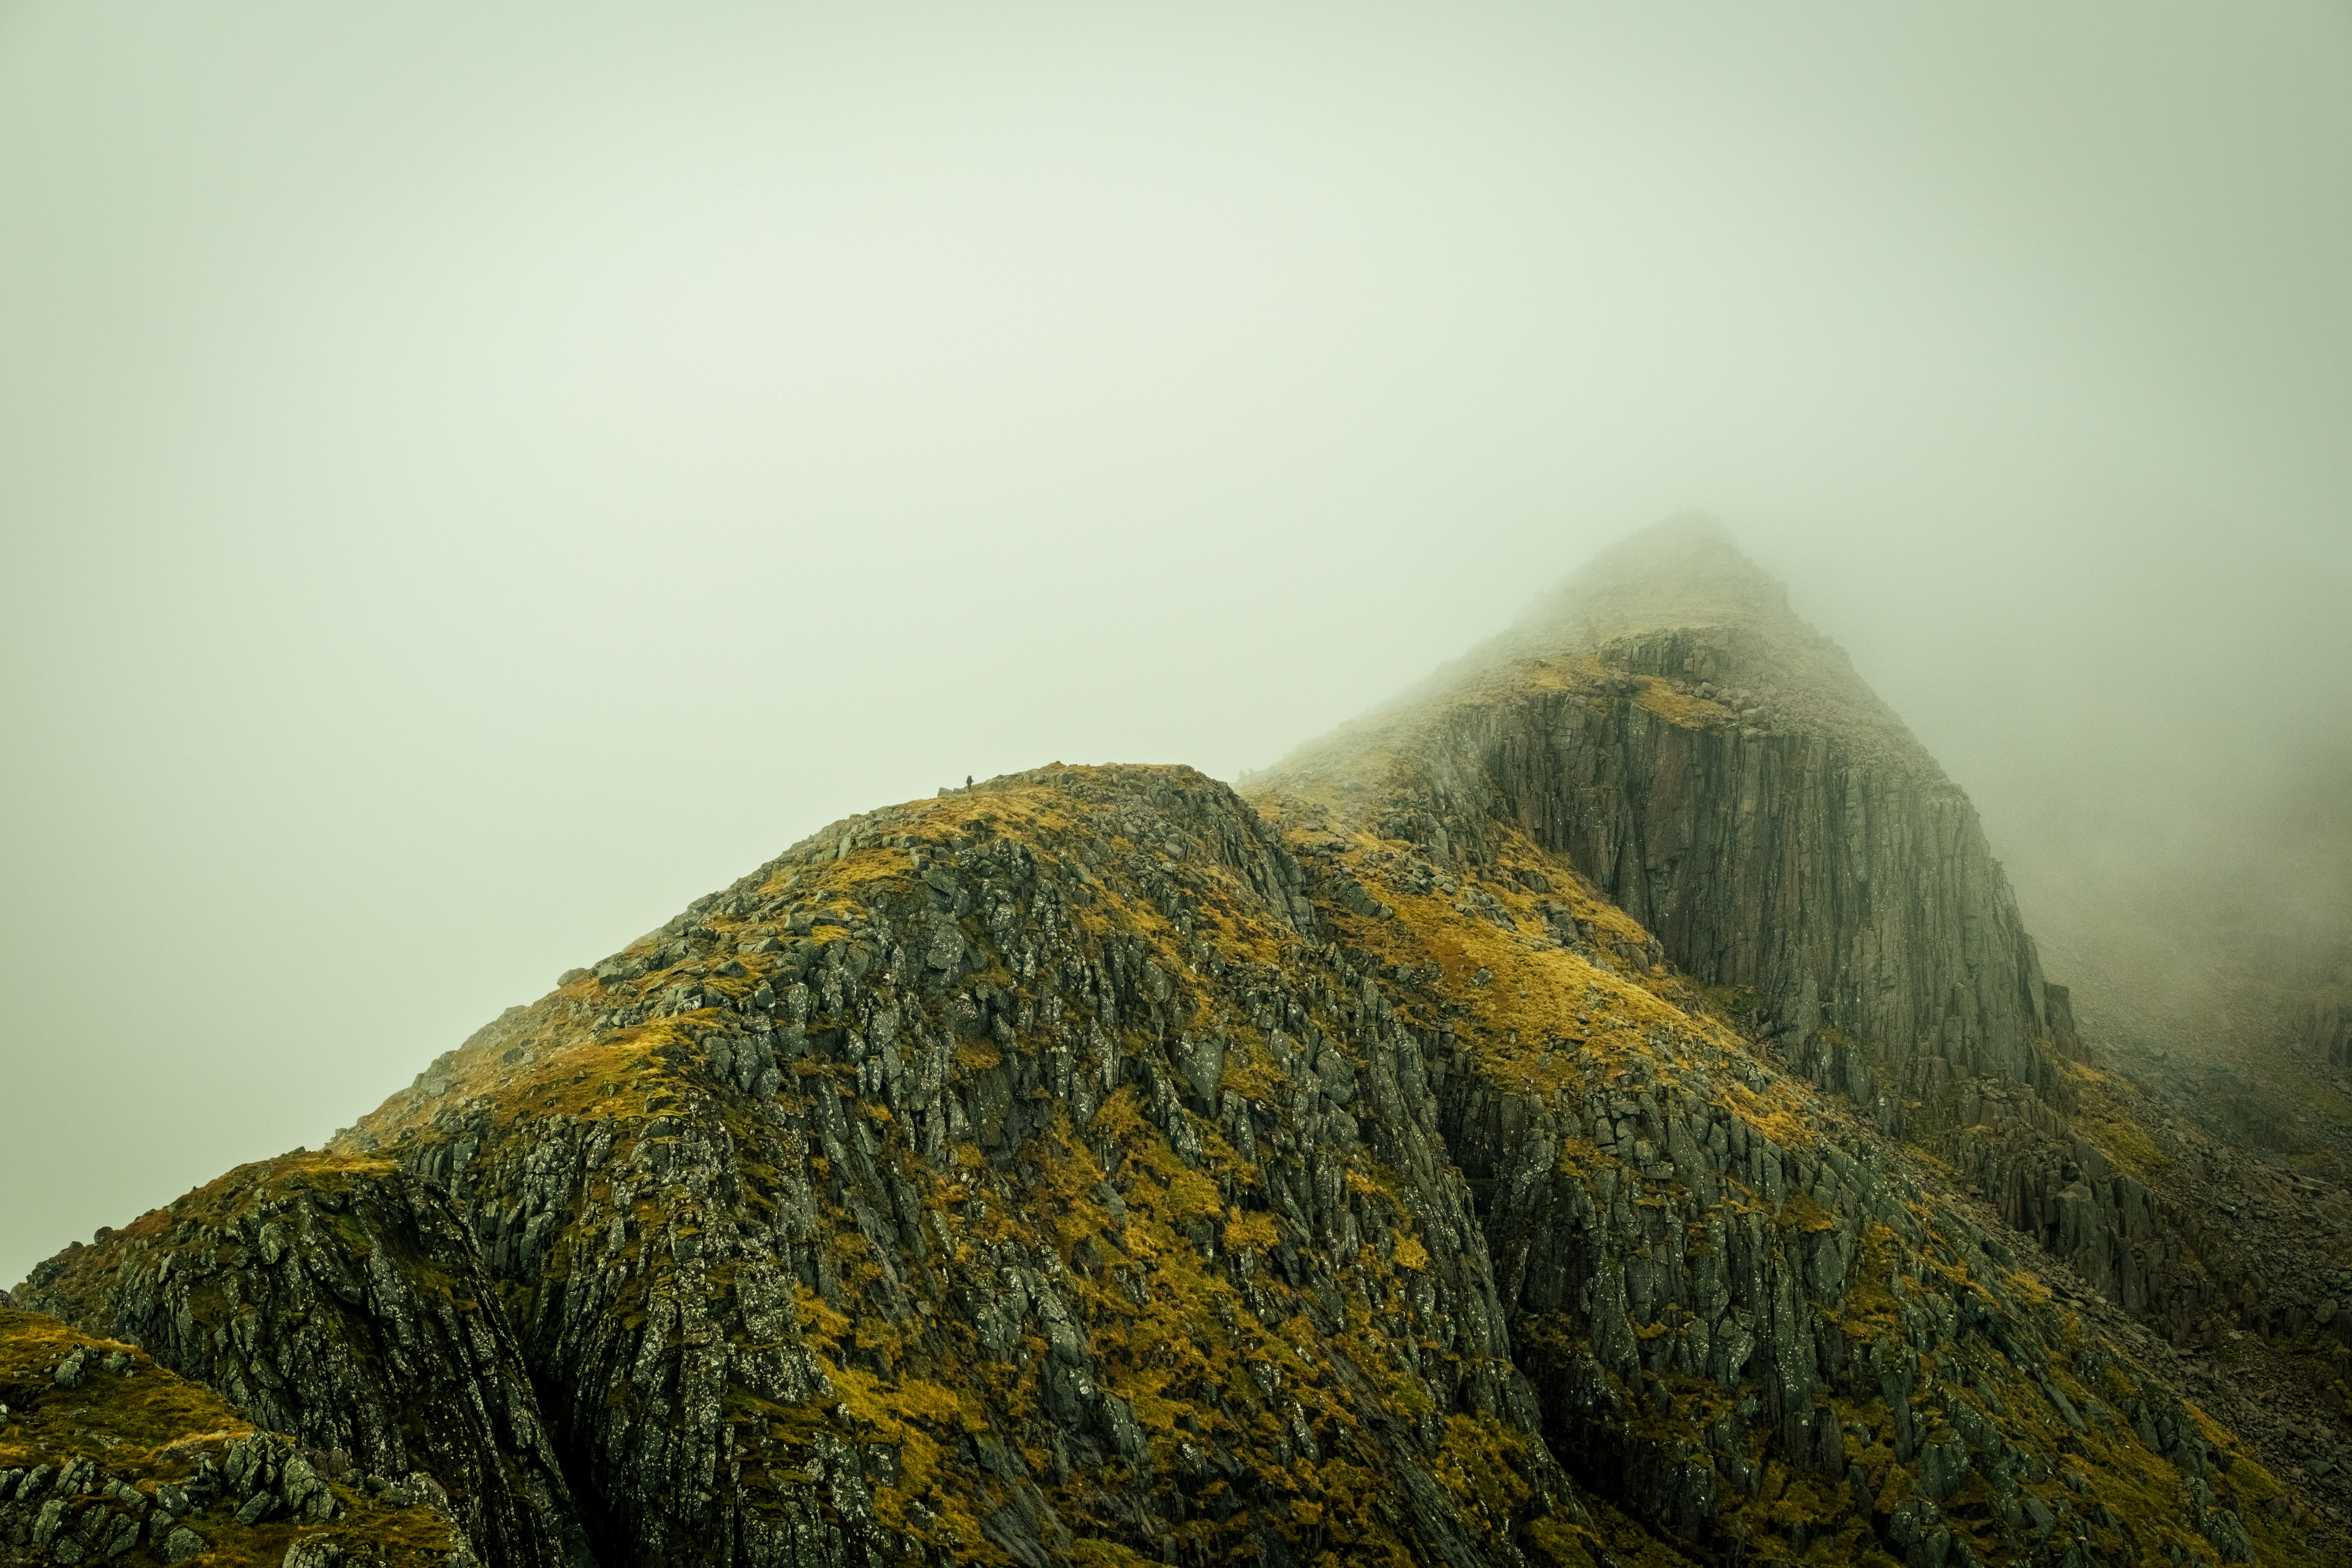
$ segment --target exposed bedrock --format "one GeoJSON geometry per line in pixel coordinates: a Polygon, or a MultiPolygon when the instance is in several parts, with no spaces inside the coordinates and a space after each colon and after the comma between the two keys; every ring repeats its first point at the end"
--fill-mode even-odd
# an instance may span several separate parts
{"type": "MultiPolygon", "coordinates": [[[[850,1568],[877,1563],[1575,1565],[1801,1561],[1939,1567],[2327,1561],[2315,1517],[2244,1445],[2177,1394],[2183,1363],[2147,1330],[2193,1339],[2221,1317],[2344,1334],[2337,1274],[2242,1246],[2183,1181],[2217,1175],[2080,1050],[1966,799],[1771,583],[1705,528],[1639,540],[1427,691],[1299,753],[1240,795],[1184,767],[1049,767],[837,822],[449,1051],[321,1153],[248,1167],[40,1268],[32,1304],[143,1344],[306,1446],[448,1496],[485,1561],[530,1568],[850,1568]]],[[[2281,1173],[2243,1203],[2278,1213],[2320,1189],[2281,1173]]]]}
{"type": "Polygon", "coordinates": [[[363,1472],[397,1478],[423,1471],[446,1493],[474,1547],[492,1564],[570,1568],[591,1561],[567,1485],[538,1411],[532,1381],[464,1221],[438,1194],[387,1162],[299,1153],[242,1167],[89,1246],[72,1248],[36,1268],[24,1304],[67,1320],[89,1333],[133,1340],[172,1371],[211,1386],[253,1420],[363,1472]]]}
{"type": "Polygon", "coordinates": [[[1688,516],[1633,534],[1537,601],[1517,626],[1403,698],[1284,759],[1252,792],[1328,805],[1384,837],[1411,839],[1444,868],[1492,865],[1498,828],[1523,834],[1571,867],[1658,940],[1675,966],[1708,985],[1734,988],[1745,1026],[1819,1086],[1844,1090],[1887,1131],[1899,1128],[1904,1099],[1941,1100],[1959,1078],[1993,1074],[2057,1093],[2044,1040],[2053,1029],[2038,957],[1969,802],[1832,643],[1794,615],[1781,584],[1750,563],[1713,520],[1688,516]]]}
{"type": "MultiPolygon", "coordinates": [[[[1478,858],[1490,820],[1512,825],[1588,876],[1604,896],[1654,932],[1675,965],[1707,984],[1745,988],[1749,1025],[1819,1084],[1843,1089],[1893,1128],[1902,1097],[1939,1098],[1958,1076],[1997,1075],[2046,1089],[2052,1084],[2039,959],[1966,796],[1946,781],[1857,755],[1840,739],[1715,721],[1678,722],[1644,704],[1647,688],[1607,682],[1582,689],[1526,689],[1445,710],[1420,745],[1425,795],[1385,816],[1382,826],[1478,858]]],[[[1707,681],[1736,658],[1726,633],[1662,632],[1609,646],[1608,664],[1644,675],[1707,681]]]]}
{"type": "Polygon", "coordinates": [[[1517,1372],[1466,1190],[1446,1156],[1419,1052],[1367,979],[1297,931],[1314,925],[1289,849],[1232,793],[1183,769],[1038,773],[844,825],[607,961],[555,1004],[436,1068],[442,1092],[401,1096],[352,1134],[445,1191],[467,1217],[530,1362],[605,1568],[697,1559],[745,1568],[891,1562],[1063,1563],[1085,1542],[1104,1560],[1306,1562],[1389,1555],[1464,1567],[1525,1562],[1530,1531],[1553,1543],[1538,1560],[1587,1562],[1573,1491],[1541,1443],[1534,1394],[1517,1372]]]}
{"type": "Polygon", "coordinates": [[[2083,1286],[2183,1346],[2210,1346],[2232,1326],[2275,1337],[2352,1345],[2351,1295],[2315,1232],[2342,1219],[2345,1199],[2331,1187],[2189,1145],[2174,1136],[2160,1158],[2161,1177],[2142,1180],[2028,1091],[1996,1080],[1966,1085],[1950,1103],[1948,1123],[1926,1141],[2001,1220],[2067,1264],[2083,1286]]]}
{"type": "Polygon", "coordinates": [[[177,1377],[141,1349],[123,1341],[94,1339],[47,1315],[0,1306],[0,1563],[9,1568],[154,1568],[288,1564],[294,1568],[483,1568],[439,1485],[420,1473],[389,1476],[362,1472],[342,1451],[327,1452],[250,1427],[216,1393],[177,1377]]]}
{"type": "Polygon", "coordinates": [[[1909,1563],[2018,1561],[2137,1562],[2199,1548],[2232,1562],[2247,1558],[2242,1496],[2198,1420],[2161,1383],[2081,1328],[2003,1241],[1935,1197],[1873,1133],[1791,1106],[1792,1088],[1775,1092],[1788,1129],[1784,1143],[1728,1107],[1730,1081],[1771,1088],[1765,1070],[1682,1041],[1672,1067],[1633,1057],[1597,1064],[1549,1096],[1510,1093],[1441,1037],[1443,1126],[1475,1192],[1519,1366],[1536,1384],[1551,1447],[1578,1479],[1702,1554],[1737,1562],[1765,1545],[1798,1553],[1829,1542],[1841,1562],[1879,1552],[1909,1563]],[[2088,1498],[2066,1479],[2089,1469],[2103,1479],[2088,1498]],[[2162,1500],[2164,1510],[2131,1512],[2130,1497],[2162,1500]]]}

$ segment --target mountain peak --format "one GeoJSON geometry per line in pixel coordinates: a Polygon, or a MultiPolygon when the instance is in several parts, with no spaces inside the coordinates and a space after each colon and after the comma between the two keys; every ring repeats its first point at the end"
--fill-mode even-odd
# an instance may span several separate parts
{"type": "Polygon", "coordinates": [[[1583,634],[1588,647],[1619,631],[1766,621],[1799,626],[1782,584],[1741,552],[1730,530],[1710,514],[1682,513],[1631,533],[1530,604],[1516,622],[1516,630],[1554,637],[1563,630],[1583,634]]]}
{"type": "Polygon", "coordinates": [[[1448,718],[1465,703],[1484,705],[1572,680],[1597,697],[1603,674],[1628,676],[1706,700],[1702,708],[1676,707],[1677,722],[1707,721],[1837,741],[1852,755],[1934,787],[1950,787],[1941,770],[1895,714],[1863,680],[1843,651],[1794,612],[1783,584],[1741,552],[1726,524],[1706,512],[1685,512],[1633,531],[1528,604],[1509,627],[1374,710],[1289,753],[1251,784],[1253,791],[1288,786],[1363,795],[1383,773],[1370,759],[1383,751],[1395,760],[1449,744],[1448,718]]]}

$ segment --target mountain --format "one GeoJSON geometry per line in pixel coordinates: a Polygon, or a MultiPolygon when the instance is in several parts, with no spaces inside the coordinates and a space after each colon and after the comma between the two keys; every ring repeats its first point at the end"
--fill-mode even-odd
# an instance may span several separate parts
{"type": "MultiPolygon", "coordinates": [[[[476,1035],[320,1151],[247,1166],[37,1268],[9,1332],[111,1335],[216,1392],[295,1454],[339,1455],[354,1474],[429,1476],[464,1552],[504,1564],[1127,1563],[2315,1563],[2342,1559],[2336,1473],[2305,1403],[2243,1404],[2270,1363],[2340,1377],[2348,1318],[2308,1296],[2352,1226],[2339,1194],[2248,1189],[2246,1238],[2305,1254],[2294,1298],[2250,1299],[2186,1187],[2197,1147],[2147,1091],[2094,1058],[2065,989],[2049,982],[1966,797],[1717,524],[1685,518],[1632,537],[1432,681],[1234,790],[1182,766],[1046,767],[837,822],[476,1035]]],[[[270,1482],[253,1521],[300,1520],[293,1489],[270,1482]]],[[[334,1548],[356,1559],[393,1550],[345,1529],[334,1548]]]]}
{"type": "Polygon", "coordinates": [[[1790,611],[1784,588],[1742,557],[1720,523],[1696,517],[1673,520],[1623,542],[1533,606],[1517,626],[1402,701],[1286,761],[1260,788],[1280,798],[1347,803],[1368,827],[1468,866],[1489,862],[1496,836],[1517,834],[1536,851],[1567,860],[1614,906],[1655,933],[1677,969],[1738,994],[1746,1027],[1817,1086],[1843,1090],[1890,1132],[1901,1131],[1904,1097],[1935,1099],[1958,1078],[1982,1073],[2048,1089],[2046,985],[2007,882],[1966,799],[1832,645],[1790,611]]]}

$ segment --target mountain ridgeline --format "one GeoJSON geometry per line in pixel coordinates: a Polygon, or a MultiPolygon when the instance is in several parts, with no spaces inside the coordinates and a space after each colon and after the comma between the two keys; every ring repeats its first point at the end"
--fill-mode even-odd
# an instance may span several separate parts
{"type": "Polygon", "coordinates": [[[2035,949],[1969,804],[1830,642],[1794,616],[1780,585],[1746,561],[1719,527],[1695,519],[1664,525],[1621,544],[1533,607],[1517,626],[1403,701],[1290,758],[1261,788],[1280,796],[1377,798],[1370,825],[1465,867],[1489,863],[1496,833],[1512,830],[1568,864],[1657,938],[1678,971],[1735,993],[1743,1027],[1820,1087],[1844,1092],[1890,1132],[1900,1132],[1904,1100],[1941,1098],[1959,1078],[1988,1076],[2048,1088],[2053,1026],[2035,949]]]}
{"type": "Polygon", "coordinates": [[[2346,1549],[2313,1478],[2208,1407],[2179,1352],[2254,1327],[2300,1340],[2338,1376],[2348,1313],[2248,1289],[2168,1185],[2156,1109],[2083,1051],[1963,795],[1718,528],[1684,521],[1633,537],[1433,682],[1234,790],[1181,766],[1046,767],[838,822],[478,1034],[322,1150],[253,1164],[39,1266],[5,1320],[23,1373],[0,1395],[26,1418],[0,1432],[0,1562],[405,1562],[418,1551],[508,1568],[993,1563],[1525,1564],[2326,1563],[2346,1549]],[[67,1342],[110,1343],[268,1430],[268,1455],[199,1498],[157,1460],[77,1470],[67,1342]]]}

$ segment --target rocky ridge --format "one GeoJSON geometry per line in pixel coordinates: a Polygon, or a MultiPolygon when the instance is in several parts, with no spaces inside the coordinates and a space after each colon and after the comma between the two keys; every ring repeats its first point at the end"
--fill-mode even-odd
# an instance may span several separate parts
{"type": "MultiPolygon", "coordinates": [[[[2208,1408],[2237,1394],[2174,1351],[2177,1325],[2245,1310],[2246,1279],[2184,1215],[2179,1173],[2134,1086],[2086,1058],[1961,795],[1769,584],[1706,527],[1682,523],[1625,548],[1415,700],[1305,752],[1240,796],[1185,768],[1047,768],[836,823],[445,1056],[325,1152],[252,1166],[37,1271],[32,1303],[214,1381],[283,1427],[434,1464],[459,1521],[514,1563],[1171,1562],[2147,1563],[2329,1561],[2323,1443],[2248,1417],[2252,1447],[2208,1408]],[[415,1389],[382,1370],[426,1354],[415,1389]]],[[[2273,1325],[2341,1347],[2315,1298],[2273,1325]]]]}
{"type": "Polygon", "coordinates": [[[2243,1560],[2255,1547],[2246,1519],[2310,1530],[2311,1514],[2156,1373],[2164,1352],[2142,1332],[2100,1334],[2067,1270],[1995,1217],[1950,1200],[1944,1169],[1753,1048],[1647,952],[1628,923],[1520,833],[1494,832],[1486,867],[1443,871],[1395,843],[1333,830],[1334,812],[1312,802],[1287,805],[1336,934],[1407,985],[1397,1005],[1433,1064],[1448,1147],[1469,1180],[1509,1316],[1517,1359],[1544,1400],[1547,1440],[1580,1482],[1703,1557],[1824,1553],[1823,1561],[2029,1561],[2074,1553],[2087,1562],[2243,1560]]]}
{"type": "MultiPolygon", "coordinates": [[[[1261,1560],[1591,1561],[1595,1527],[1538,1436],[1535,1400],[1514,1367],[1465,1186],[1445,1158],[1419,1054],[1388,1027],[1377,989],[1316,939],[1294,858],[1228,790],[1181,768],[1041,773],[838,825],[468,1045],[347,1135],[342,1157],[394,1161],[457,1205],[493,1282],[481,1307],[516,1334],[601,1562],[1219,1561],[1238,1549],[1261,1560]]],[[[124,1311],[122,1263],[79,1271],[103,1286],[68,1306],[98,1321],[124,1311]]]]}
{"type": "Polygon", "coordinates": [[[1737,993],[1743,1024],[1818,1086],[1843,1091],[1898,1134],[1906,1101],[1941,1100],[1958,1078],[1986,1074],[2052,1089],[2044,983],[2035,951],[1971,806],[1832,646],[1789,610],[1784,589],[1742,556],[1718,524],[1682,518],[1633,536],[1538,603],[1519,626],[1387,710],[1304,749],[1252,783],[1254,796],[1324,804],[1387,838],[1406,840],[1435,867],[1490,865],[1495,835],[1514,828],[1590,879],[1603,898],[1656,935],[1668,960],[1696,981],[1737,993]]]}

